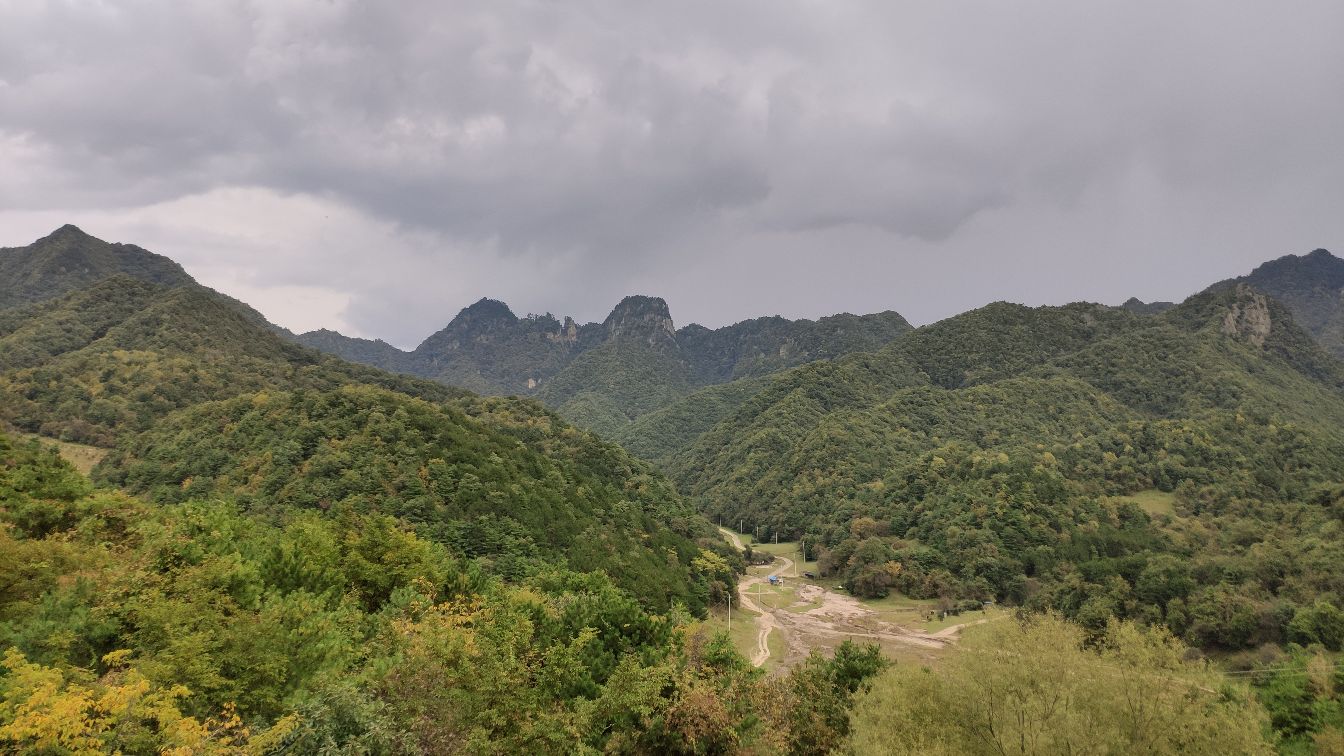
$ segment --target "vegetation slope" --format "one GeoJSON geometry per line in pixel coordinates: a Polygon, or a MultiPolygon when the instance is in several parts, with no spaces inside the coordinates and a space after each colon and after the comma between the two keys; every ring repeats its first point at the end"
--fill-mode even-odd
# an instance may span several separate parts
{"type": "Polygon", "coordinates": [[[707,513],[764,535],[803,536],[820,554],[822,569],[862,595],[883,595],[893,588],[918,597],[989,600],[1053,608],[1098,629],[1114,617],[1156,621],[1199,646],[1236,649],[1289,640],[1294,616],[1344,595],[1338,570],[1327,566],[1341,557],[1339,484],[1344,478],[1344,373],[1275,302],[1245,287],[1208,292],[1156,317],[1085,305],[1037,309],[995,304],[915,332],[877,353],[806,366],[779,376],[673,461],[674,477],[707,513]],[[1166,504],[1149,513],[1142,502],[1166,504]]]}
{"type": "Polygon", "coordinates": [[[235,303],[195,284],[166,288],[120,275],[47,302],[0,312],[0,419],[22,430],[76,442],[118,447],[95,472],[100,479],[165,502],[201,496],[232,498],[249,511],[326,510],[341,506],[393,515],[501,573],[516,577],[547,563],[604,570],[649,606],[665,609],[676,601],[699,613],[725,580],[696,574],[691,566],[703,545],[730,554],[699,516],[645,464],[524,400],[486,400],[431,382],[350,364],[297,345],[268,329],[235,303]]]}
{"type": "Polygon", "coordinates": [[[340,506],[326,513],[297,506],[263,518],[226,501],[190,499],[165,507],[92,486],[46,447],[0,437],[0,750],[16,753],[317,754],[827,752],[847,736],[849,701],[883,665],[875,650],[844,646],[832,660],[815,657],[786,676],[766,679],[735,652],[726,635],[710,636],[681,611],[652,613],[602,573],[547,569],[505,584],[442,545],[419,536],[397,517],[340,506]]]}

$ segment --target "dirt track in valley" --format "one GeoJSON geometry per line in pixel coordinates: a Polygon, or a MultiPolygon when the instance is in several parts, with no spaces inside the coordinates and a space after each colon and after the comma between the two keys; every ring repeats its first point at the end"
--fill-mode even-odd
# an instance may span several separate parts
{"type": "MultiPolygon", "coordinates": [[[[769,583],[766,577],[749,574],[742,576],[738,586],[738,605],[757,614],[755,621],[757,629],[756,647],[751,660],[754,666],[761,667],[771,658],[768,643],[770,633],[779,631],[785,643],[785,652],[777,669],[786,669],[806,659],[813,649],[834,647],[846,640],[873,642],[930,658],[953,642],[962,628],[990,621],[985,619],[953,625],[933,633],[908,628],[883,620],[877,612],[852,597],[790,576],[795,568],[793,560],[777,555],[771,572],[798,586],[793,602],[787,604],[773,605],[779,596],[758,592],[769,583]]],[[[744,544],[736,534],[721,528],[721,532],[737,549],[744,550],[744,544]]]]}

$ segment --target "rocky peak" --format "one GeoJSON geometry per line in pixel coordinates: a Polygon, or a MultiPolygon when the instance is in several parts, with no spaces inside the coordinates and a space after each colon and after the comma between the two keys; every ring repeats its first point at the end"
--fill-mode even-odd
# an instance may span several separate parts
{"type": "Polygon", "coordinates": [[[484,298],[461,310],[444,328],[430,336],[416,348],[415,353],[432,356],[459,350],[471,342],[484,343],[493,341],[503,334],[512,330],[519,320],[504,302],[484,298]]]}
{"type": "Polygon", "coordinates": [[[498,332],[512,329],[520,320],[503,301],[483,298],[461,310],[445,328],[444,332],[467,338],[478,338],[487,337],[498,332]]]}
{"type": "Polygon", "coordinates": [[[499,322],[504,323],[512,323],[518,320],[507,304],[501,301],[487,298],[483,298],[458,313],[453,322],[487,323],[499,322]]]}
{"type": "Polygon", "coordinates": [[[571,317],[566,316],[563,323],[558,331],[553,333],[547,334],[547,338],[553,342],[572,345],[578,341],[579,330],[578,326],[571,317]]]}
{"type": "Polygon", "coordinates": [[[627,297],[618,304],[604,322],[608,337],[612,339],[643,339],[652,345],[663,344],[676,346],[676,332],[667,303],[661,298],[637,295],[627,297]]]}
{"type": "Polygon", "coordinates": [[[1258,347],[1263,347],[1266,339],[1271,334],[1272,322],[1267,297],[1244,284],[1238,284],[1235,291],[1235,299],[1223,317],[1221,330],[1224,335],[1244,340],[1258,347]]]}

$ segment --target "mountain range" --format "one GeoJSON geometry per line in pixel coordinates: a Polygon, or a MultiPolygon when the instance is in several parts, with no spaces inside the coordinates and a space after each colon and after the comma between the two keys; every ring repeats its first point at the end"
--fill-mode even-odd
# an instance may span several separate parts
{"type": "MultiPolygon", "coordinates": [[[[352,362],[423,378],[486,395],[534,397],[573,422],[617,440],[657,461],[685,445],[674,438],[692,437],[711,426],[762,386],[761,378],[806,363],[879,350],[912,329],[896,311],[864,315],[839,314],[814,321],[764,316],[713,330],[696,324],[676,328],[666,301],[654,296],[630,296],[618,303],[603,322],[582,324],[548,314],[519,317],[503,302],[482,298],[408,353],[382,341],[349,337],[327,329],[295,334],[267,322],[260,313],[233,299],[234,310],[282,337],[352,362]]],[[[117,274],[171,288],[195,283],[173,260],[132,245],[107,243],[68,225],[25,247],[0,249],[0,308],[46,300],[117,274]]],[[[1344,358],[1344,261],[1319,248],[1304,256],[1289,255],[1267,262],[1247,275],[1213,284],[1210,291],[1244,283],[1277,299],[1327,351],[1344,358]]],[[[1145,303],[1133,297],[1120,308],[1139,315],[1158,315],[1177,306],[1169,302],[1145,303]]]]}
{"type": "Polygon", "coordinates": [[[611,436],[637,418],[699,388],[765,374],[810,361],[879,348],[911,328],[895,311],[862,316],[841,314],[814,321],[764,317],[713,330],[694,324],[677,329],[663,298],[631,295],[618,303],[602,323],[577,324],[570,316],[559,319],[549,314],[518,317],[505,303],[485,298],[462,310],[449,324],[408,353],[383,342],[352,338],[325,329],[297,335],[298,342],[358,362],[427,378],[486,394],[533,396],[580,424],[611,436]]]}
{"type": "MultiPolygon", "coordinates": [[[[309,745],[408,731],[431,753],[461,734],[440,724],[470,716],[478,742],[610,746],[633,727],[641,753],[699,749],[699,715],[675,707],[706,700],[731,744],[756,725],[752,701],[787,702],[771,722],[803,722],[857,652],[841,652],[832,668],[810,660],[783,686],[758,688],[744,661],[680,623],[725,601],[744,562],[710,525],[710,517],[759,538],[798,539],[821,579],[863,599],[899,595],[945,608],[1002,604],[1064,616],[1094,641],[1118,632],[1117,620],[1155,627],[1221,659],[1274,673],[1344,646],[1344,364],[1340,360],[1344,263],[1323,250],[1276,260],[1177,302],[1031,307],[1001,301],[916,329],[894,312],[803,321],[765,317],[718,329],[675,325],[663,300],[626,297],[601,324],[515,314],[501,302],[481,299],[411,352],[326,331],[292,335],[244,304],[197,284],[174,262],[134,246],[106,244],[69,225],[27,247],[0,250],[0,421],[11,430],[102,448],[92,486],[38,444],[0,440],[0,547],[15,558],[1,561],[0,634],[12,680],[170,688],[203,720],[235,705],[250,725],[296,728],[309,745]],[[658,716],[629,719],[629,695],[658,716]],[[264,674],[254,674],[256,648],[266,649],[264,674]],[[356,673],[354,688],[330,687],[356,673]]],[[[1284,708],[1344,711],[1329,689],[1289,696],[1266,688],[1276,738],[1308,742],[1284,708]]],[[[843,720],[848,698],[828,699],[843,720]]]]}

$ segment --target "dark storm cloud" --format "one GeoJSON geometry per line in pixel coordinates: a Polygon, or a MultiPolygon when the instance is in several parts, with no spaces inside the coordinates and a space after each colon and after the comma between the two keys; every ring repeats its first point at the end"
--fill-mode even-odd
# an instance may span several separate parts
{"type": "Polygon", "coordinates": [[[636,288],[668,296],[679,318],[719,322],[769,312],[803,315],[892,307],[924,320],[998,298],[1047,301],[1176,295],[1275,255],[1340,239],[1339,202],[1344,118],[1344,7],[1336,3],[1125,3],[504,2],[0,2],[0,197],[0,224],[18,231],[58,215],[92,218],[214,270],[245,287],[315,286],[338,298],[349,327],[410,343],[458,308],[483,294],[524,299],[515,305],[598,318],[620,295],[636,288]],[[1157,278],[1183,290],[1143,288],[1157,278]]]}

